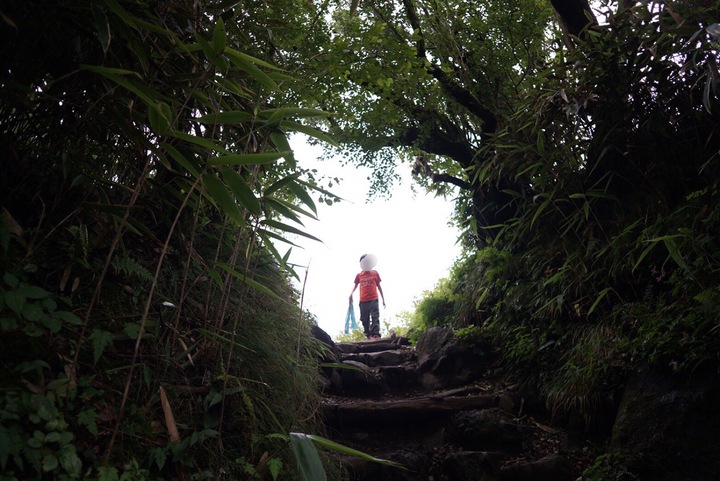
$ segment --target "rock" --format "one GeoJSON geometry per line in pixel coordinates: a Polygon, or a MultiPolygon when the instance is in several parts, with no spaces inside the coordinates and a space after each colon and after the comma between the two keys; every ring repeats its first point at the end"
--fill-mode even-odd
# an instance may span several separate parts
{"type": "Polygon", "coordinates": [[[422,335],[416,346],[418,369],[421,375],[421,382],[426,389],[431,390],[458,386],[473,381],[486,370],[490,358],[489,351],[470,344],[455,337],[452,330],[448,328],[435,327],[428,330],[422,335]]]}
{"type": "Polygon", "coordinates": [[[387,350],[378,352],[342,354],[342,360],[351,360],[356,362],[360,362],[368,366],[374,367],[379,366],[391,366],[403,364],[411,359],[413,355],[413,351],[405,349],[405,350],[396,349],[394,350],[387,350]]]}
{"type": "Polygon", "coordinates": [[[558,454],[550,454],[538,460],[517,463],[503,468],[501,471],[501,481],[572,481],[572,471],[570,463],[565,457],[558,454]]]}
{"type": "Polygon", "coordinates": [[[673,374],[660,369],[648,369],[633,376],[627,384],[615,422],[610,445],[612,451],[620,453],[628,469],[642,479],[657,481],[688,479],[696,481],[715,480],[720,472],[720,417],[716,414],[720,405],[720,385],[716,372],[697,372],[684,375],[673,374]]]}
{"type": "Polygon", "coordinates": [[[322,358],[323,362],[339,362],[340,356],[339,350],[329,334],[328,334],[318,326],[313,324],[311,327],[311,332],[314,338],[318,340],[327,347],[322,358]]]}
{"type": "Polygon", "coordinates": [[[375,392],[383,390],[383,383],[381,378],[366,365],[362,363],[354,361],[343,361],[344,368],[337,368],[342,378],[342,386],[344,391],[349,392],[375,392]]]}
{"type": "Polygon", "coordinates": [[[441,464],[441,468],[444,475],[443,479],[485,481],[500,481],[500,471],[499,467],[501,460],[506,457],[501,453],[493,452],[471,451],[462,451],[448,454],[443,460],[441,464]]]}
{"type": "Polygon", "coordinates": [[[476,450],[494,450],[514,453],[521,452],[527,431],[527,428],[510,421],[509,415],[498,408],[461,412],[455,415],[448,427],[447,434],[449,439],[455,443],[466,448],[476,450]]]}
{"type": "Polygon", "coordinates": [[[384,378],[389,390],[399,390],[415,388],[418,384],[418,378],[416,370],[413,366],[384,366],[379,368],[379,372],[384,378]]]}

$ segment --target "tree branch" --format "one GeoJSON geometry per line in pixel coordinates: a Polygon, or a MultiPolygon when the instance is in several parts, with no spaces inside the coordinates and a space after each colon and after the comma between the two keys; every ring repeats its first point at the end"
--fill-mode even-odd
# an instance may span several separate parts
{"type": "MultiPolygon", "coordinates": [[[[473,93],[454,80],[450,78],[444,70],[440,67],[432,64],[428,71],[440,84],[445,91],[456,101],[481,120],[483,124],[483,132],[488,133],[494,133],[497,129],[497,118],[494,113],[483,105],[481,103],[473,93]]],[[[418,15],[413,0],[403,0],[403,2],[408,20],[418,38],[416,42],[416,57],[427,60],[426,50],[423,33],[420,24],[418,15]]]]}

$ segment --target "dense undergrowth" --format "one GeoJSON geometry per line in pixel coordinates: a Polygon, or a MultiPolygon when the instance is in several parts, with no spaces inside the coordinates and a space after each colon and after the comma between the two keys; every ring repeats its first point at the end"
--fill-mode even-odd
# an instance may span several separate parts
{"type": "Polygon", "coordinates": [[[291,224],[315,213],[308,191],[314,188],[298,169],[287,142],[288,131],[311,132],[293,119],[322,112],[271,107],[272,99],[291,78],[268,64],[243,52],[253,47],[241,19],[224,26],[220,1],[212,6],[218,11],[196,11],[193,2],[147,2],[100,0],[87,2],[17,3],[2,6],[0,97],[1,212],[0,233],[0,471],[2,480],[296,479],[297,475],[288,435],[292,431],[319,433],[317,372],[318,346],[309,333],[310,319],[301,314],[283,257],[272,242],[297,232],[291,224]]]}
{"type": "Polygon", "coordinates": [[[718,369],[720,291],[718,157],[719,150],[717,58],[718,32],[714,7],[640,4],[614,15],[606,25],[592,27],[578,48],[559,55],[538,75],[536,87],[526,94],[515,113],[488,143],[492,162],[477,166],[473,174],[485,183],[503,188],[508,201],[487,207],[504,218],[503,223],[482,227],[476,216],[461,216],[468,226],[466,257],[458,261],[450,277],[418,303],[413,322],[422,329],[435,325],[455,326],[463,335],[494,338],[507,370],[537,386],[552,412],[585,420],[591,427],[600,413],[616,408],[627,374],[649,366],[660,366],[672,373],[689,373],[698,368],[718,369]]]}

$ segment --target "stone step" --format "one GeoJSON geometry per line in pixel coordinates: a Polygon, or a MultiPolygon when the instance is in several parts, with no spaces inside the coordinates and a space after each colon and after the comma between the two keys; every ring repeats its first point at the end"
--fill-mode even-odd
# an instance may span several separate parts
{"type": "Polygon", "coordinates": [[[387,400],[364,400],[345,402],[335,402],[327,400],[321,405],[326,425],[331,426],[361,424],[365,425],[372,424],[404,423],[413,421],[433,419],[439,417],[444,419],[459,411],[484,409],[500,406],[502,400],[501,396],[481,394],[461,397],[425,396],[418,397],[387,400]]]}
{"type": "Polygon", "coordinates": [[[414,363],[416,358],[414,349],[407,347],[398,349],[396,346],[392,346],[396,348],[373,352],[341,353],[341,360],[345,361],[349,360],[362,363],[370,367],[385,366],[397,366],[409,363],[414,363]]]}

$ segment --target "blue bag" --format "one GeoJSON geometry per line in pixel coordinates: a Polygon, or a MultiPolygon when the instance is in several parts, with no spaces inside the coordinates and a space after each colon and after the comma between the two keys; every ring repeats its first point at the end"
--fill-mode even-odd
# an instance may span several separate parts
{"type": "Polygon", "coordinates": [[[354,330],[358,329],[358,325],[357,325],[354,310],[352,302],[349,306],[346,316],[345,327],[345,331],[344,329],[345,334],[349,334],[351,329],[354,330]]]}

